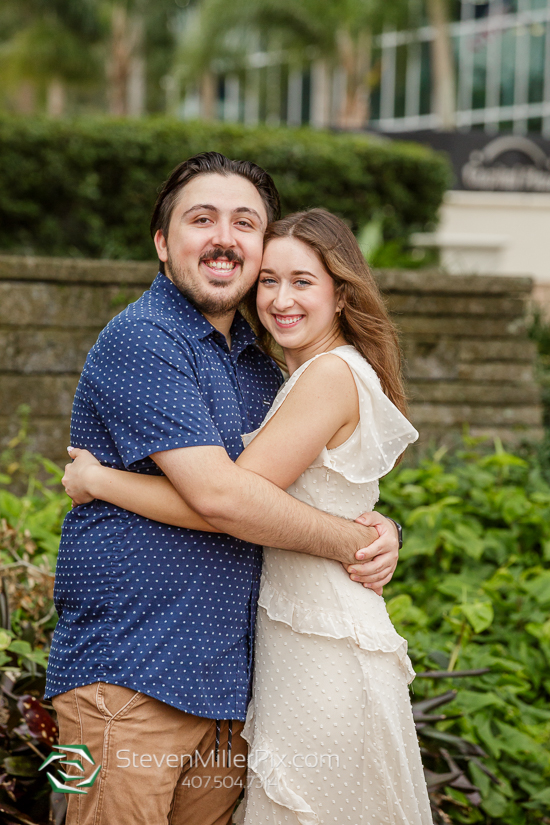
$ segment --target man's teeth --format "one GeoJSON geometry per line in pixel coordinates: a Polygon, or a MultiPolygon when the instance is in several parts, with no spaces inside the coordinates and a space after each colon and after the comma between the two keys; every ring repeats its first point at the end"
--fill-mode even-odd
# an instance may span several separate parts
{"type": "Polygon", "coordinates": [[[280,324],[286,325],[290,325],[295,323],[300,320],[304,316],[275,316],[277,320],[280,324]]]}
{"type": "Polygon", "coordinates": [[[236,266],[236,262],[232,261],[206,261],[207,266],[212,269],[215,269],[221,271],[230,271],[236,266]]]}

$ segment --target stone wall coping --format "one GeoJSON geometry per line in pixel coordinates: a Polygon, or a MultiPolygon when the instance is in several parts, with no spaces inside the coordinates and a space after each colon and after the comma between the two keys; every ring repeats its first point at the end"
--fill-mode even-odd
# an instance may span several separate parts
{"type": "MultiPolygon", "coordinates": [[[[83,284],[108,284],[149,287],[158,272],[158,262],[104,260],[73,258],[39,257],[19,255],[0,255],[0,280],[10,280],[83,284]]],[[[528,296],[532,289],[533,279],[525,276],[449,275],[437,270],[375,270],[374,274],[383,292],[408,292],[438,294],[515,294],[528,296]]]]}
{"type": "Polygon", "coordinates": [[[374,270],[375,277],[383,292],[423,292],[433,294],[502,294],[509,295],[515,293],[522,295],[530,295],[533,284],[533,279],[527,276],[465,275],[450,275],[437,270],[396,270],[374,270]]]}
{"type": "Polygon", "coordinates": [[[92,284],[138,285],[146,288],[150,286],[158,271],[158,262],[126,261],[73,258],[40,257],[17,255],[0,255],[0,280],[9,280],[68,283],[75,284],[92,284]]]}

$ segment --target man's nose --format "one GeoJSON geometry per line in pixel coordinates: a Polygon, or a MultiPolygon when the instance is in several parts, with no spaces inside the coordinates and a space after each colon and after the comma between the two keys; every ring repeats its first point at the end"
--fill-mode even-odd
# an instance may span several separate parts
{"type": "Polygon", "coordinates": [[[225,248],[232,248],[236,246],[236,240],[233,228],[229,221],[219,221],[215,224],[212,239],[213,244],[225,248]]]}

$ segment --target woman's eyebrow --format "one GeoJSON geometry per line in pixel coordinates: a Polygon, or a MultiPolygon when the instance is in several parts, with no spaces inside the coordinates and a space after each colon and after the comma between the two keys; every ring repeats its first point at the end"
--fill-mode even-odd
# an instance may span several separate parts
{"type": "MultiPolygon", "coordinates": [[[[292,276],[306,275],[313,278],[318,279],[318,276],[313,273],[306,270],[293,270],[291,273],[292,276]]],[[[262,267],[259,274],[263,273],[272,274],[276,274],[274,270],[268,268],[262,267]]]]}

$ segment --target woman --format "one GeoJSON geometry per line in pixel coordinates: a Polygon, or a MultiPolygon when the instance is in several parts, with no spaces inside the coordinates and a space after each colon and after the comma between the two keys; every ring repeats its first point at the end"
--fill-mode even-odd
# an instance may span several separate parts
{"type": "MultiPolygon", "coordinates": [[[[359,588],[336,561],[266,547],[258,614],[253,701],[250,706],[244,734],[251,748],[247,799],[237,813],[238,821],[250,825],[265,823],[427,825],[432,822],[407,687],[414,675],[406,653],[406,643],[392,627],[382,598],[372,589],[359,588]]],[[[338,219],[323,210],[315,209],[276,222],[267,229],[262,267],[251,312],[261,321],[260,344],[269,350],[275,341],[282,348],[289,375],[260,429],[245,437],[246,448],[237,463],[264,476],[299,499],[328,512],[353,519],[361,510],[371,510],[378,499],[378,479],[387,473],[417,433],[405,417],[397,337],[352,232],[338,219]]],[[[167,479],[128,473],[102,467],[87,452],[75,450],[76,462],[67,471],[67,490],[79,503],[97,497],[161,522],[197,529],[212,529],[181,500],[167,479]]]]}

